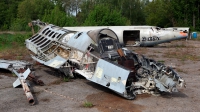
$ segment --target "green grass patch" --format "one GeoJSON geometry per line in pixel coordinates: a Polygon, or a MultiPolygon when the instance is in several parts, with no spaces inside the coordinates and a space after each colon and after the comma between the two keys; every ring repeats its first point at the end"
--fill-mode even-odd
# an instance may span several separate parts
{"type": "Polygon", "coordinates": [[[156,62],[163,63],[164,65],[165,61],[163,60],[159,60],[156,62]]]}
{"type": "Polygon", "coordinates": [[[65,76],[63,79],[64,82],[69,82],[70,80],[70,78],[65,76]]]}
{"type": "Polygon", "coordinates": [[[175,58],[180,60],[183,61],[189,60],[194,61],[200,61],[200,56],[193,54],[192,51],[188,50],[177,49],[176,51],[170,51],[163,54],[163,57],[170,58],[175,58]]]}
{"type": "Polygon", "coordinates": [[[24,46],[25,40],[30,37],[31,37],[32,34],[31,33],[21,34],[13,34],[3,33],[5,34],[0,34],[0,51],[7,49],[14,48],[17,46],[24,46]]]}
{"type": "Polygon", "coordinates": [[[26,39],[32,36],[32,34],[30,33],[23,32],[23,34],[19,33],[11,32],[13,33],[1,33],[0,36],[0,59],[6,59],[21,60],[26,56],[28,56],[26,55],[30,53],[29,52],[27,48],[26,50],[25,43],[24,45],[26,39]]]}
{"type": "Polygon", "coordinates": [[[85,101],[87,102],[84,102],[83,106],[89,108],[93,107],[94,106],[91,102],[85,101]]]}

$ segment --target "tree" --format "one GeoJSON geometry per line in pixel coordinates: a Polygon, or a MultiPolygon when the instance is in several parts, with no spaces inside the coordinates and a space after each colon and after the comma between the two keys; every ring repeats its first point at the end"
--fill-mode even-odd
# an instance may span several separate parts
{"type": "Polygon", "coordinates": [[[79,25],[83,25],[85,20],[86,20],[86,17],[87,19],[89,15],[92,10],[94,10],[95,4],[96,3],[92,0],[85,0],[85,2],[84,0],[80,6],[80,10],[81,9],[76,16],[76,17],[78,24],[79,25]]]}
{"type": "Polygon", "coordinates": [[[61,0],[64,8],[68,15],[77,15],[77,14],[80,10],[80,4],[81,4],[83,0],[61,0]]]}
{"type": "Polygon", "coordinates": [[[62,27],[65,26],[76,26],[76,20],[74,16],[67,16],[65,12],[60,10],[58,6],[55,6],[53,10],[45,10],[45,15],[44,15],[42,20],[45,22],[46,22],[57,25],[62,27]]]}
{"type": "Polygon", "coordinates": [[[0,7],[1,5],[0,10],[0,29],[4,30],[8,30],[11,24],[17,16],[17,14],[16,9],[18,8],[18,4],[23,0],[1,0],[0,3],[0,7]]]}
{"type": "Polygon", "coordinates": [[[127,18],[123,17],[122,16],[120,11],[118,10],[110,10],[109,6],[104,5],[102,4],[98,4],[100,5],[96,5],[93,11],[90,12],[90,13],[84,22],[84,25],[87,26],[111,26],[122,25],[126,25],[130,24],[129,20],[127,18]]]}
{"type": "Polygon", "coordinates": [[[169,6],[167,6],[171,3],[167,0],[153,0],[152,2],[148,3],[148,4],[145,8],[146,20],[146,24],[151,25],[153,25],[163,27],[168,27],[172,25],[170,21],[171,18],[170,17],[171,13],[170,15],[171,12],[168,12],[171,10],[167,9],[171,7],[169,6]]]}
{"type": "Polygon", "coordinates": [[[193,29],[195,29],[195,28],[200,30],[200,25],[199,20],[200,16],[199,14],[200,8],[199,10],[200,1],[198,0],[189,0],[191,1],[185,0],[172,0],[171,2],[170,0],[171,6],[171,10],[172,8],[171,12],[173,15],[174,20],[173,25],[176,26],[189,26],[193,29]]]}

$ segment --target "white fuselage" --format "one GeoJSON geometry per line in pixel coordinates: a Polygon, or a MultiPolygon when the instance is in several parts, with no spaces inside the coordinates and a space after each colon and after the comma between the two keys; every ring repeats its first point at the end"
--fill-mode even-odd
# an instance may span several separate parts
{"type": "Polygon", "coordinates": [[[187,29],[186,32],[180,31],[182,30],[177,30],[173,28],[165,28],[161,29],[156,27],[157,26],[90,26],[88,27],[63,27],[66,29],[73,31],[87,31],[104,28],[108,28],[112,30],[116,33],[119,38],[120,43],[125,45],[126,46],[152,46],[163,43],[168,42],[175,40],[186,38],[188,37],[189,28],[184,28],[187,29]]]}

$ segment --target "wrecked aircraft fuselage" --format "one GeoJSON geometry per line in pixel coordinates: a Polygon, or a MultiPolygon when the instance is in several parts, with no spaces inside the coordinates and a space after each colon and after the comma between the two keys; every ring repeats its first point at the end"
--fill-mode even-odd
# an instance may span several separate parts
{"type": "Polygon", "coordinates": [[[156,94],[160,92],[177,92],[177,85],[181,86],[185,85],[184,81],[173,69],[155,61],[144,57],[145,56],[140,56],[136,53],[122,47],[116,34],[110,29],[101,29],[93,30],[86,32],[77,32],[71,31],[51,24],[43,26],[39,32],[30,38],[26,40],[26,47],[34,53],[32,56],[33,59],[47,66],[52,67],[61,71],[66,75],[72,77],[74,76],[74,73],[84,76],[88,80],[97,83],[110,89],[127,99],[134,99],[137,94],[148,93],[152,94],[156,94]]]}

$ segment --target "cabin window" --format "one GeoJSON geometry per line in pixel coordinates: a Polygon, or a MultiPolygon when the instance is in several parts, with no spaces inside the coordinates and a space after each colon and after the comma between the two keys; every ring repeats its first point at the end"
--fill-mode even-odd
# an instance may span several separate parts
{"type": "Polygon", "coordinates": [[[74,37],[76,39],[82,35],[82,32],[80,33],[74,37]]]}
{"type": "Polygon", "coordinates": [[[59,33],[54,33],[56,34],[53,34],[52,38],[56,38],[54,37],[59,33]]]}
{"type": "Polygon", "coordinates": [[[46,29],[41,33],[43,34],[50,28],[46,28],[48,29],[46,29]]]}
{"type": "Polygon", "coordinates": [[[37,34],[35,35],[29,39],[29,40],[33,39],[39,35],[37,34]]]}
{"type": "Polygon", "coordinates": [[[40,35],[38,36],[34,39],[31,41],[33,42],[40,38],[42,36],[40,35]]]}
{"type": "Polygon", "coordinates": [[[56,38],[58,38],[62,35],[60,33],[56,38]]]}
{"type": "Polygon", "coordinates": [[[49,35],[49,37],[55,32],[52,31],[49,35]]]}
{"type": "Polygon", "coordinates": [[[48,30],[50,31],[47,31],[46,35],[47,35],[52,31],[48,30]]]}

